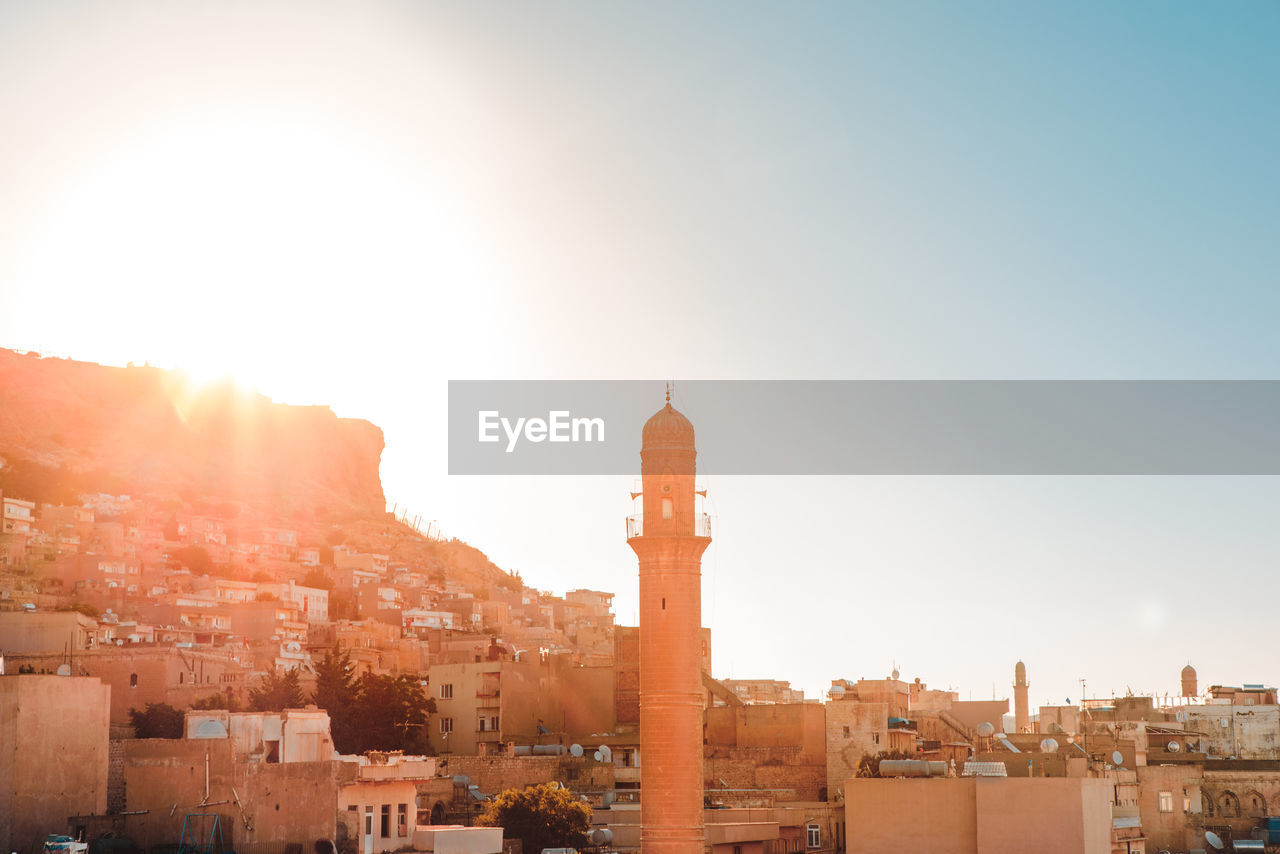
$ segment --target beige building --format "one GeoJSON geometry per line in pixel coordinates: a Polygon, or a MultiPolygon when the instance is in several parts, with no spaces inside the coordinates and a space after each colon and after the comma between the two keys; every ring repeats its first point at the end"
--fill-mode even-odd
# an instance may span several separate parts
{"type": "Polygon", "coordinates": [[[1041,854],[1112,854],[1111,781],[1092,778],[1040,778],[968,777],[964,778],[884,779],[850,779],[845,782],[847,850],[866,854],[984,854],[1031,851],[1041,854]]]}
{"type": "Polygon", "coordinates": [[[1185,706],[1185,729],[1201,734],[1200,747],[1205,753],[1215,757],[1243,759],[1280,759],[1280,706],[1272,704],[1260,705],[1216,704],[1185,706]]]}
{"type": "Polygon", "coordinates": [[[69,656],[77,652],[95,648],[99,625],[94,619],[73,611],[13,611],[0,613],[0,654],[11,655],[56,652],[69,656]]]}
{"type": "Polygon", "coordinates": [[[36,521],[35,512],[36,504],[32,501],[7,497],[0,497],[0,531],[7,533],[30,533],[36,521]]]}
{"type": "Polygon", "coordinates": [[[556,742],[549,736],[560,728],[553,696],[549,669],[538,662],[510,661],[486,661],[432,666],[428,672],[429,691],[438,708],[431,721],[430,744],[439,754],[469,754],[504,751],[508,742],[526,745],[556,742]]]}
{"type": "Polygon", "coordinates": [[[107,807],[110,688],[95,678],[46,675],[0,675],[0,844],[4,851],[36,851],[48,833],[64,831],[69,816],[103,813],[107,807]]]}
{"type": "Polygon", "coordinates": [[[297,844],[308,850],[315,839],[336,839],[340,849],[350,847],[360,854],[378,854],[410,848],[417,819],[417,786],[435,778],[435,759],[382,754],[338,758],[333,752],[327,713],[310,709],[260,714],[188,713],[185,739],[127,740],[124,774],[128,816],[125,833],[143,847],[177,840],[186,812],[217,812],[236,847],[258,843],[297,844]]]}

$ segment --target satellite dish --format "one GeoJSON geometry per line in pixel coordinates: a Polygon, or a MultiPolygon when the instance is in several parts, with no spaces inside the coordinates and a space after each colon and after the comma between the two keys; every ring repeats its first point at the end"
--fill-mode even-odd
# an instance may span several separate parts
{"type": "Polygon", "coordinates": [[[612,762],[612,756],[611,749],[605,745],[599,745],[598,751],[601,757],[601,761],[608,762],[612,762]]]}
{"type": "Polygon", "coordinates": [[[1174,741],[1170,741],[1167,745],[1167,750],[1172,753],[1176,753],[1181,750],[1181,746],[1178,742],[1174,741]]]}
{"type": "Polygon", "coordinates": [[[1111,753],[1112,764],[1119,766],[1123,765],[1124,758],[1122,753],[1118,750],[1111,753]]]}
{"type": "Polygon", "coordinates": [[[1059,745],[1056,739],[1052,738],[1045,738],[1040,743],[1041,751],[1045,753],[1053,753],[1057,751],[1059,745]]]}
{"type": "Polygon", "coordinates": [[[989,738],[994,734],[995,730],[994,726],[989,722],[983,722],[978,724],[975,730],[977,735],[984,738],[989,738]]]}
{"type": "Polygon", "coordinates": [[[584,752],[582,746],[575,743],[570,746],[570,753],[573,757],[578,758],[582,757],[584,752]]]}
{"type": "Polygon", "coordinates": [[[1219,835],[1212,831],[1206,831],[1204,835],[1207,843],[1215,850],[1223,850],[1225,847],[1219,835]]]}
{"type": "Polygon", "coordinates": [[[845,688],[843,686],[835,685],[830,688],[828,692],[829,697],[834,700],[842,699],[846,692],[845,688]]]}
{"type": "Polygon", "coordinates": [[[71,676],[71,669],[69,664],[64,663],[58,667],[56,672],[58,676],[71,676]]]}
{"type": "Polygon", "coordinates": [[[602,754],[598,751],[594,751],[593,758],[597,761],[603,761],[602,754]]]}

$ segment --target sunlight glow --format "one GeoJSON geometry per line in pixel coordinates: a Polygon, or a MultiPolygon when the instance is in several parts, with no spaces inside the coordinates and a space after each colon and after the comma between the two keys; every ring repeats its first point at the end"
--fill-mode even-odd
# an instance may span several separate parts
{"type": "MultiPolygon", "coordinates": [[[[448,220],[428,191],[382,168],[375,158],[324,134],[288,125],[194,127],[157,139],[110,165],[64,204],[25,271],[25,312],[56,318],[68,340],[83,340],[86,352],[115,352],[119,361],[147,359],[183,371],[201,383],[228,376],[290,402],[319,402],[335,377],[353,378],[355,349],[382,349],[391,336],[419,336],[425,318],[480,311],[488,289],[465,235],[448,220]]],[[[448,340],[456,324],[432,325],[434,338],[448,340]]]]}

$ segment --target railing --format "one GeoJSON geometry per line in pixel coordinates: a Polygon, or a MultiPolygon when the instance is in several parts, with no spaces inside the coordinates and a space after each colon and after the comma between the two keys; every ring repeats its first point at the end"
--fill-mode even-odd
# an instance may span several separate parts
{"type": "MultiPolygon", "coordinates": [[[[693,536],[711,538],[711,518],[708,513],[695,514],[693,536]]],[[[626,517],[627,539],[643,536],[643,513],[626,517]]]]}

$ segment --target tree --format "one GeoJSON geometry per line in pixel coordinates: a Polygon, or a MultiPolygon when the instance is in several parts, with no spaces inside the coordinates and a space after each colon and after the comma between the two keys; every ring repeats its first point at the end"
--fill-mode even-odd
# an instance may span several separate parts
{"type": "Polygon", "coordinates": [[[344,620],[354,620],[359,619],[359,611],[358,602],[353,592],[332,592],[329,598],[329,618],[333,621],[344,620]]]}
{"type": "Polygon", "coordinates": [[[900,750],[892,750],[888,751],[881,751],[873,755],[864,754],[859,763],[855,776],[859,778],[880,778],[879,768],[882,761],[887,760],[903,760],[915,758],[915,756],[900,750]]]}
{"type": "Polygon", "coordinates": [[[311,702],[329,713],[334,747],[341,754],[357,753],[358,742],[357,727],[360,719],[358,705],[359,693],[349,652],[338,648],[327,650],[324,658],[316,667],[316,688],[311,702]]]}
{"type": "Polygon", "coordinates": [[[303,579],[301,583],[304,586],[319,589],[332,590],[334,585],[333,581],[324,571],[317,567],[310,570],[303,579]]]}
{"type": "Polygon", "coordinates": [[[172,560],[177,562],[178,566],[184,566],[189,569],[193,576],[208,574],[213,567],[213,563],[207,549],[200,545],[189,545],[176,549],[172,554],[172,560]]]}
{"type": "Polygon", "coordinates": [[[278,712],[290,708],[301,708],[304,704],[304,699],[299,682],[300,674],[295,667],[282,676],[276,671],[272,670],[258,687],[250,690],[249,703],[251,711],[271,711],[278,712]]]}
{"type": "Polygon", "coordinates": [[[361,753],[372,750],[401,750],[409,754],[429,754],[431,750],[428,738],[429,715],[436,711],[435,701],[425,695],[421,682],[414,677],[403,675],[396,677],[367,673],[362,675],[356,686],[359,695],[355,704],[356,716],[354,723],[354,752],[361,753]]]}
{"type": "Polygon", "coordinates": [[[505,837],[521,839],[523,851],[537,854],[545,848],[582,848],[587,844],[592,812],[589,806],[555,783],[544,783],[521,789],[509,789],[500,793],[487,803],[477,821],[478,825],[503,827],[505,837]]]}
{"type": "Polygon", "coordinates": [[[237,712],[241,710],[240,702],[228,690],[228,694],[215,693],[193,701],[189,707],[193,710],[227,710],[233,712],[237,712]]]}
{"type": "Polygon", "coordinates": [[[177,739],[182,738],[184,726],[184,713],[172,706],[164,703],[147,703],[144,712],[131,708],[129,712],[130,719],[138,738],[156,738],[177,739]]]}

